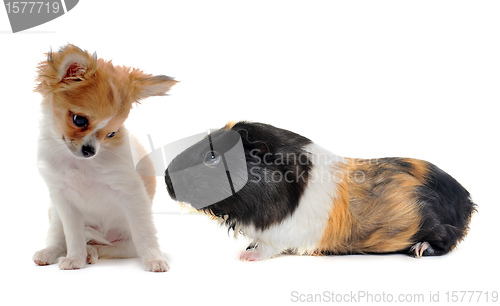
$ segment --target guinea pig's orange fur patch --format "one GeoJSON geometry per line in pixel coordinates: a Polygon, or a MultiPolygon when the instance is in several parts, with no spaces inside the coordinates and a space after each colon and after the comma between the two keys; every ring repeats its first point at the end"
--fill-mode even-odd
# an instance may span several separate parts
{"type": "Polygon", "coordinates": [[[392,159],[376,159],[372,160],[354,159],[346,159],[346,163],[340,167],[343,179],[338,183],[338,189],[324,234],[318,246],[318,252],[339,254],[360,253],[384,253],[400,251],[408,248],[416,242],[411,240],[419,229],[421,224],[421,217],[419,213],[419,204],[416,197],[415,188],[425,182],[428,166],[427,162],[413,159],[398,159],[398,163],[392,162],[392,159]],[[401,162],[406,166],[403,170],[401,162]]]}
{"type": "Polygon", "coordinates": [[[229,130],[231,130],[237,122],[238,121],[229,121],[229,123],[228,121],[224,127],[224,129],[229,130]]]}
{"type": "Polygon", "coordinates": [[[349,205],[349,187],[346,180],[341,180],[337,186],[337,195],[335,199],[333,199],[334,204],[329,216],[328,222],[323,236],[318,249],[319,253],[324,252],[332,252],[340,254],[351,253],[349,248],[353,226],[353,217],[349,205]]]}

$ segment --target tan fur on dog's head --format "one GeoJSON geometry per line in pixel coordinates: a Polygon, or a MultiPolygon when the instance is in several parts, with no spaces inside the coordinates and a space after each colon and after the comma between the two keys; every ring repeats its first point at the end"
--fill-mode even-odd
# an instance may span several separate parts
{"type": "Polygon", "coordinates": [[[111,61],[105,61],[73,45],[67,45],[55,53],[49,52],[46,60],[39,65],[36,91],[47,97],[46,101],[51,104],[56,130],[74,155],[78,157],[91,157],[96,154],[100,146],[110,146],[121,143],[122,133],[122,126],[128,115],[133,103],[150,96],[164,95],[171,87],[177,83],[173,78],[161,75],[154,76],[144,73],[140,70],[122,66],[113,66],[111,61]]]}

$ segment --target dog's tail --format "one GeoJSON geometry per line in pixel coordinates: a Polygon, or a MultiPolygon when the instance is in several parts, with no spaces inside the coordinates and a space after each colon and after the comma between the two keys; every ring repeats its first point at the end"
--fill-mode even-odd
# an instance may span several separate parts
{"type": "Polygon", "coordinates": [[[112,243],[105,238],[103,237],[102,233],[91,227],[85,227],[85,235],[87,243],[87,244],[96,245],[111,245],[112,243]]]}

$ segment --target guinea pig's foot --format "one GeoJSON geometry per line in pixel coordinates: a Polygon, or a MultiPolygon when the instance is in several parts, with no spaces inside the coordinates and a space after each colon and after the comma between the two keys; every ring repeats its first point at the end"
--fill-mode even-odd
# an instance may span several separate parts
{"type": "Polygon", "coordinates": [[[417,243],[410,248],[410,253],[413,253],[413,256],[416,258],[420,258],[424,255],[424,251],[428,251],[425,253],[430,254],[432,254],[433,250],[429,243],[425,241],[423,242],[421,242],[417,243]]]}
{"type": "Polygon", "coordinates": [[[244,251],[239,254],[239,259],[242,261],[256,261],[261,259],[260,257],[260,253],[256,250],[254,249],[252,249],[248,251],[244,251]]]}
{"type": "Polygon", "coordinates": [[[253,246],[253,248],[247,248],[246,251],[241,252],[239,256],[239,259],[243,261],[255,261],[268,259],[273,257],[281,253],[276,249],[275,248],[268,245],[260,242],[257,242],[252,244],[248,247],[253,246]]]}

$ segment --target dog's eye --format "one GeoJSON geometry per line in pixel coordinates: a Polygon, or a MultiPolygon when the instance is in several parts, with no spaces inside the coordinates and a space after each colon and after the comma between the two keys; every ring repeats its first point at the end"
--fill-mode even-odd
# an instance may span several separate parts
{"type": "Polygon", "coordinates": [[[108,134],[107,135],[106,137],[108,138],[111,138],[115,136],[116,132],[112,132],[108,134]]]}
{"type": "Polygon", "coordinates": [[[81,128],[81,127],[85,127],[88,126],[89,123],[87,118],[83,116],[77,115],[75,114],[73,117],[73,121],[74,125],[81,128]]]}
{"type": "Polygon", "coordinates": [[[221,159],[221,155],[216,151],[210,151],[206,153],[204,160],[204,164],[209,167],[214,167],[219,163],[221,159]]]}

